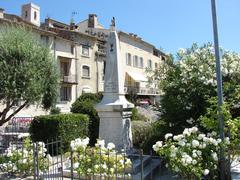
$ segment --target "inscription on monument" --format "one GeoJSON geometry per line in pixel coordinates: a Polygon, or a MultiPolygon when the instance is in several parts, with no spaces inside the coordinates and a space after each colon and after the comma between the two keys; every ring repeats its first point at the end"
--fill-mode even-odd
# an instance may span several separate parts
{"type": "Polygon", "coordinates": [[[115,93],[119,92],[118,91],[118,86],[117,82],[107,82],[105,85],[105,91],[115,93]]]}

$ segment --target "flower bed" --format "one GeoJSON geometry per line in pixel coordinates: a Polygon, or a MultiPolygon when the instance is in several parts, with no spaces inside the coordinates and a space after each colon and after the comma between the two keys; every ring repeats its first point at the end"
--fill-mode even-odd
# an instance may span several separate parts
{"type": "Polygon", "coordinates": [[[227,137],[224,143],[220,140],[222,139],[216,138],[216,134],[215,132],[204,134],[199,131],[197,127],[193,127],[191,128],[187,128],[182,132],[184,133],[174,136],[170,133],[165,135],[165,144],[161,141],[156,142],[153,148],[157,153],[165,158],[167,162],[166,166],[170,168],[177,173],[178,173],[185,179],[200,179],[204,176],[208,176],[213,179],[216,177],[218,164],[218,157],[220,145],[229,144],[229,140],[227,137]]]}
{"type": "Polygon", "coordinates": [[[10,144],[10,146],[6,149],[4,154],[0,156],[0,169],[2,172],[6,172],[17,175],[22,176],[33,175],[34,171],[34,152],[38,152],[38,157],[39,171],[43,171],[47,169],[49,165],[49,160],[51,163],[51,157],[48,153],[47,155],[46,152],[45,144],[41,142],[38,142],[38,146],[34,148],[34,145],[29,138],[26,138],[21,146],[18,144],[10,144]],[[38,149],[33,149],[36,148],[38,149]]]}
{"type": "MultiPolygon", "coordinates": [[[[73,168],[73,176],[85,177],[104,178],[102,177],[121,178],[130,178],[131,160],[127,158],[125,153],[118,153],[115,149],[115,145],[112,143],[108,143],[106,148],[104,140],[98,140],[94,147],[88,147],[89,142],[89,138],[82,139],[78,138],[71,142],[71,146],[72,152],[68,164],[68,169],[73,168]],[[72,158],[72,163],[70,162],[72,158]]],[[[65,169],[65,175],[71,173],[65,169]]]]}

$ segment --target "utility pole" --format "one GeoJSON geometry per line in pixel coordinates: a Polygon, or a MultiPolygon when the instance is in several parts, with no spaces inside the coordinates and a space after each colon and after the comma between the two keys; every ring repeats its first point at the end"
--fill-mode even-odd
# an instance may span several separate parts
{"type": "MultiPolygon", "coordinates": [[[[222,77],[221,66],[219,50],[218,33],[217,25],[216,6],[215,0],[211,0],[212,16],[213,27],[214,43],[215,52],[216,68],[217,85],[218,105],[218,112],[219,126],[220,132],[219,132],[221,140],[224,141],[225,136],[224,131],[224,119],[222,111],[223,100],[222,81],[222,77]]],[[[226,180],[231,179],[230,174],[229,167],[227,164],[227,162],[225,156],[225,149],[222,147],[220,147],[220,179],[222,180],[226,180]]]]}

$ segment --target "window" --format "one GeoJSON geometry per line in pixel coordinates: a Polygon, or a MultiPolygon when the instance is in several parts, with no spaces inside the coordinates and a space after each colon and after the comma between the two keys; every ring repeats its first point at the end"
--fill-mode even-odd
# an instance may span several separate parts
{"type": "Polygon", "coordinates": [[[138,67],[143,68],[144,67],[143,63],[143,59],[144,58],[140,57],[140,61],[139,65],[141,65],[138,67]]]}
{"type": "Polygon", "coordinates": [[[61,76],[68,76],[69,75],[70,65],[68,62],[62,61],[60,63],[60,68],[61,76]]]}
{"type": "Polygon", "coordinates": [[[41,35],[41,38],[42,42],[46,44],[47,46],[49,42],[49,37],[44,35],[41,35]]]}
{"type": "Polygon", "coordinates": [[[82,55],[89,56],[89,47],[87,46],[82,46],[82,55]]]}
{"type": "Polygon", "coordinates": [[[90,75],[90,67],[85,65],[83,66],[82,67],[82,76],[84,77],[88,77],[89,79],[90,75]]]}
{"type": "Polygon", "coordinates": [[[38,12],[34,11],[34,20],[37,20],[37,13],[38,12]]]}
{"type": "Polygon", "coordinates": [[[71,45],[71,54],[74,54],[74,47],[75,46],[71,45]]]}
{"type": "Polygon", "coordinates": [[[28,16],[28,11],[25,11],[25,20],[28,16]]]}
{"type": "Polygon", "coordinates": [[[148,63],[148,68],[152,69],[152,62],[149,58],[148,63]]]}
{"type": "Polygon", "coordinates": [[[155,64],[155,69],[157,69],[158,68],[158,64],[156,62],[155,64]]]}
{"type": "Polygon", "coordinates": [[[60,88],[60,97],[61,101],[70,101],[71,99],[71,87],[63,86],[60,88]]]}
{"type": "Polygon", "coordinates": [[[126,53],[126,64],[131,66],[132,64],[131,54],[130,53],[126,53]]]}
{"type": "Polygon", "coordinates": [[[138,67],[139,66],[138,63],[138,56],[135,55],[133,59],[133,65],[134,67],[138,67]]]}

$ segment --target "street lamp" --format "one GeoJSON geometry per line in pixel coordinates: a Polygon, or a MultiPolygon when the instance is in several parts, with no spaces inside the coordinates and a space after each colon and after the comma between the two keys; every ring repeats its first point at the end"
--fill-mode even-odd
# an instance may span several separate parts
{"type": "MultiPolygon", "coordinates": [[[[223,142],[225,137],[224,130],[224,119],[222,111],[223,100],[222,81],[222,77],[221,66],[219,49],[218,34],[217,24],[216,9],[216,5],[215,0],[211,0],[212,16],[213,27],[214,41],[215,54],[216,64],[216,69],[217,85],[218,105],[218,117],[219,121],[220,137],[223,142]]],[[[222,180],[231,179],[229,172],[229,166],[227,165],[226,164],[224,153],[224,148],[222,147],[220,147],[220,179],[222,180]]]]}

